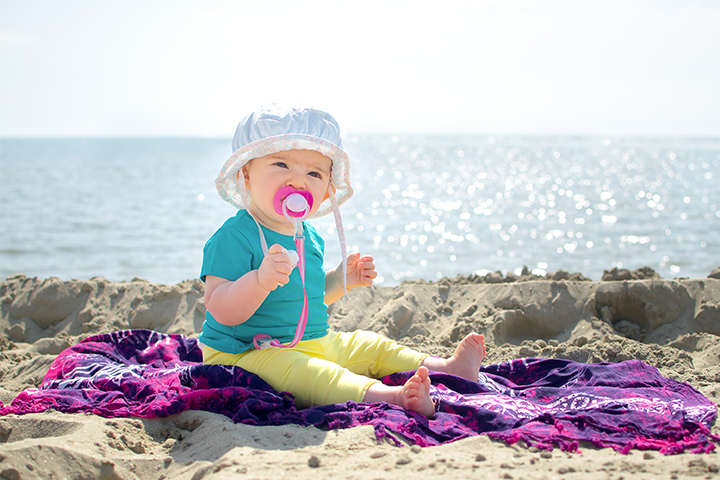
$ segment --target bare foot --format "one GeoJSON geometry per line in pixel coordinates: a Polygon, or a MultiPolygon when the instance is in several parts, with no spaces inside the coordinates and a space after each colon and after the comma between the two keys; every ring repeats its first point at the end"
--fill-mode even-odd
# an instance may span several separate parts
{"type": "Polygon", "coordinates": [[[478,374],[486,353],[484,342],[484,336],[476,333],[471,333],[460,342],[451,358],[447,359],[447,366],[450,370],[445,373],[450,373],[474,382],[478,382],[478,374]]]}
{"type": "Polygon", "coordinates": [[[429,394],[430,388],[429,370],[422,365],[417,371],[404,385],[396,394],[396,404],[408,410],[414,411],[430,418],[434,415],[435,407],[433,402],[429,394]]]}

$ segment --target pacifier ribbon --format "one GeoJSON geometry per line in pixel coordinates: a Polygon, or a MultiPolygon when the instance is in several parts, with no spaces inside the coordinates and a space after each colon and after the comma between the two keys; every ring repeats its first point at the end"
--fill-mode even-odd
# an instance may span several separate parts
{"type": "Polygon", "coordinates": [[[289,344],[285,345],[266,334],[258,334],[253,337],[253,346],[259,350],[271,347],[291,348],[297,345],[302,338],[307,324],[308,312],[308,299],[305,284],[305,254],[302,222],[309,214],[312,208],[313,200],[312,196],[309,192],[297,190],[289,185],[278,190],[274,198],[274,207],[277,213],[284,215],[295,227],[294,239],[296,246],[297,265],[300,273],[303,289],[304,301],[294,338],[289,344]]]}

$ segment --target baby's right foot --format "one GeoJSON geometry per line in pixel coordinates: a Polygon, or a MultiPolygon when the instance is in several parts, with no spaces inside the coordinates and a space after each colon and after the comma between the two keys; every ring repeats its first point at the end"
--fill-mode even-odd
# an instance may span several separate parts
{"type": "Polygon", "coordinates": [[[426,367],[421,366],[417,371],[396,393],[396,404],[397,404],[408,410],[414,411],[430,418],[434,415],[435,407],[430,394],[430,385],[429,372],[426,367]]]}

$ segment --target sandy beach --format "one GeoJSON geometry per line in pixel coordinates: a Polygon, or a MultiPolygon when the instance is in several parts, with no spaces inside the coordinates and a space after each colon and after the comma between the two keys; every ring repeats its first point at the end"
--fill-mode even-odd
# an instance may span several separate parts
{"type": "MultiPolygon", "coordinates": [[[[387,441],[377,442],[372,426],[329,431],[295,425],[260,427],[236,424],[222,415],[194,410],[161,419],[115,418],[47,411],[43,413],[0,417],[0,479],[110,479],[333,478],[382,479],[416,477],[530,479],[631,479],[720,478],[719,453],[666,455],[635,450],[627,455],[582,444],[579,453],[543,452],[520,444],[508,445],[482,435],[435,447],[397,446],[387,441]]],[[[720,402],[720,267],[704,278],[666,280],[646,268],[633,271],[611,269],[599,282],[559,270],[540,278],[526,272],[522,275],[461,276],[434,282],[403,283],[399,286],[360,288],[330,307],[330,327],[340,330],[370,329],[432,354],[447,356],[461,337],[474,330],[485,335],[488,352],[485,364],[523,357],[561,358],[582,362],[617,362],[636,358],[657,367],[665,377],[689,383],[715,403],[720,402]]],[[[197,337],[204,317],[203,283],[196,279],[174,285],[154,284],[137,278],[127,282],[112,282],[98,277],[85,281],[31,278],[17,274],[0,283],[0,400],[7,405],[24,389],[37,388],[57,354],[90,335],[128,329],[145,329],[197,337]]],[[[720,434],[717,424],[712,433],[720,434]]]]}

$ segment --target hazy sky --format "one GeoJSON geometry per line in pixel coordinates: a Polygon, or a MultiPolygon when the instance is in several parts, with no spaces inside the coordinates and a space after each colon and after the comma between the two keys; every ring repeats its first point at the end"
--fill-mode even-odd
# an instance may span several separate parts
{"type": "Polygon", "coordinates": [[[348,132],[424,132],[720,135],[720,2],[711,0],[485,1],[364,0],[360,1],[182,0],[0,0],[0,136],[145,136],[166,135],[231,136],[239,119],[262,103],[274,101],[329,110],[348,132]]]}

